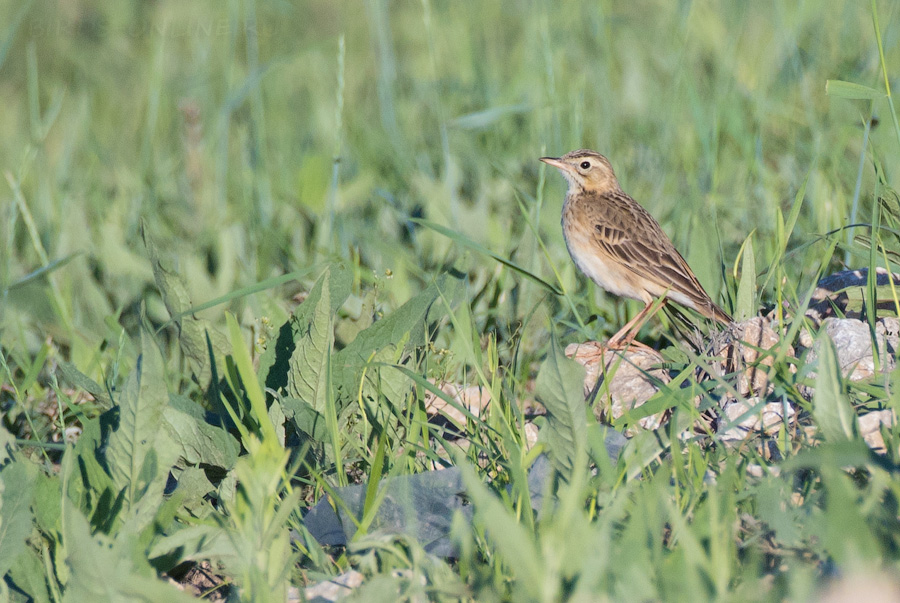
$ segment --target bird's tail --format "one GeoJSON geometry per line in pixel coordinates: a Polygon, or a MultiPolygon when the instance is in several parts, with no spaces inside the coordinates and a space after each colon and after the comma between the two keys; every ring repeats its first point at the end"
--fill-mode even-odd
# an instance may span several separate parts
{"type": "Polygon", "coordinates": [[[714,320],[724,325],[730,324],[734,322],[733,318],[726,312],[709,299],[708,305],[703,313],[706,317],[714,320]]]}

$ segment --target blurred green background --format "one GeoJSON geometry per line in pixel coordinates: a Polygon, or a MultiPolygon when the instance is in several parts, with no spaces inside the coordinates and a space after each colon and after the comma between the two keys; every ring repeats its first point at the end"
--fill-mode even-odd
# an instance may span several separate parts
{"type": "MultiPolygon", "coordinates": [[[[744,237],[755,229],[756,266],[763,270],[776,256],[777,210],[786,214],[807,176],[806,198],[789,250],[809,242],[785,262],[798,288],[808,287],[827,245],[814,237],[848,223],[870,103],[826,96],[826,79],[842,79],[884,89],[870,6],[857,2],[695,1],[568,2],[332,1],[124,2],[32,0],[0,3],[0,217],[0,332],[4,349],[31,355],[46,341],[89,373],[137,329],[142,301],[156,326],[167,320],[140,235],[141,223],[187,281],[192,303],[199,304],[273,276],[305,270],[308,279],[240,298],[203,313],[216,321],[227,307],[248,323],[262,316],[284,317],[292,294],[302,291],[328,260],[342,258],[355,265],[358,301],[377,283],[379,305],[389,310],[423,287],[442,269],[455,264],[470,273],[470,296],[477,327],[498,330],[501,343],[518,334],[527,349],[544,348],[549,320],[575,325],[570,306],[495,262],[410,221],[418,216],[448,226],[553,283],[555,268],[588,327],[570,338],[609,335],[632,306],[595,292],[569,261],[558,224],[564,181],[535,159],[589,146],[609,156],[625,189],[657,217],[715,299],[728,301],[728,275],[744,237]],[[55,269],[26,283],[21,279],[49,264],[55,269]],[[545,256],[530,221],[548,247],[545,256]]],[[[899,154],[886,104],[879,100],[861,180],[861,208],[871,204],[876,157],[892,179],[899,154]]],[[[898,3],[879,2],[886,65],[900,66],[898,3]]]]}

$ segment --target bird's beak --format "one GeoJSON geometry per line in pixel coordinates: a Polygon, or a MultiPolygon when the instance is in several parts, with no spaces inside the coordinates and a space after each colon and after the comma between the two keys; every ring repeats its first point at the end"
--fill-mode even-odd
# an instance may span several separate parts
{"type": "Polygon", "coordinates": [[[547,164],[557,168],[564,171],[568,170],[567,164],[563,162],[560,158],[546,157],[541,157],[539,160],[547,164]]]}

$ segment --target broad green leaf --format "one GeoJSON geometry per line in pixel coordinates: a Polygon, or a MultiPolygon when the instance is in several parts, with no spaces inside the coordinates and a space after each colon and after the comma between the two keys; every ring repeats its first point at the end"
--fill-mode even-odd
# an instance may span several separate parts
{"type": "Polygon", "coordinates": [[[281,447],[284,447],[286,442],[286,430],[285,428],[286,416],[282,405],[273,403],[268,405],[268,417],[274,427],[277,441],[281,447]]]}
{"type": "Polygon", "coordinates": [[[583,388],[585,373],[584,367],[564,355],[554,334],[551,339],[551,350],[548,357],[541,366],[537,376],[535,393],[536,397],[547,409],[547,423],[544,431],[554,468],[568,478],[577,458],[586,452],[587,440],[586,405],[583,388]]]}
{"type": "Polygon", "coordinates": [[[293,420],[298,428],[317,442],[325,442],[328,436],[325,416],[316,411],[304,401],[295,398],[285,397],[280,399],[284,410],[285,416],[289,419],[293,420]]]}
{"type": "Polygon", "coordinates": [[[446,310],[446,306],[438,301],[442,295],[453,306],[464,289],[464,278],[450,274],[442,274],[431,285],[390,314],[363,331],[346,347],[334,354],[332,366],[335,385],[341,395],[341,403],[356,399],[362,374],[377,352],[391,345],[395,346],[397,357],[401,357],[426,343],[426,334],[429,323],[442,315],[446,310]]]}
{"type": "Polygon", "coordinates": [[[24,552],[26,545],[26,537],[30,535],[32,530],[32,514],[30,509],[34,487],[36,467],[23,458],[9,463],[0,470],[0,576],[5,575],[14,564],[18,556],[24,552]]]}
{"type": "Polygon", "coordinates": [[[373,287],[367,291],[359,303],[358,311],[355,310],[351,313],[357,316],[356,318],[349,317],[345,318],[337,323],[335,331],[335,340],[342,342],[347,342],[351,341],[361,332],[373,324],[375,317],[375,311],[378,295],[378,287],[373,287]]]}
{"type": "Polygon", "coordinates": [[[198,524],[189,526],[161,538],[154,542],[147,555],[151,560],[176,553],[179,559],[186,561],[193,561],[207,559],[217,560],[231,566],[235,565],[237,552],[226,527],[215,525],[198,524]]]}
{"type": "Polygon", "coordinates": [[[79,466],[79,477],[70,479],[70,483],[65,485],[69,490],[69,494],[72,500],[83,500],[81,509],[87,511],[89,506],[86,501],[104,497],[113,499],[121,489],[116,487],[113,480],[108,472],[105,459],[106,447],[102,439],[102,425],[112,425],[117,410],[113,409],[94,419],[84,419],[82,425],[83,431],[73,448],[64,452],[64,458],[70,456],[76,459],[79,466]]]}
{"type": "Polygon", "coordinates": [[[362,396],[362,400],[370,417],[379,417],[387,412],[401,413],[405,408],[405,400],[413,385],[406,375],[399,371],[383,368],[409,364],[410,359],[406,351],[406,341],[402,340],[396,344],[391,344],[380,349],[372,355],[370,363],[364,369],[365,378],[361,390],[358,394],[362,396]],[[391,405],[391,409],[387,409],[381,402],[383,398],[391,405]]]}
{"type": "Polygon", "coordinates": [[[206,422],[203,408],[193,401],[183,396],[173,394],[169,398],[169,404],[163,409],[163,416],[168,427],[171,440],[178,450],[179,462],[182,466],[193,466],[204,465],[218,468],[224,471],[231,469],[236,461],[240,446],[235,437],[223,428],[206,422]]]}
{"type": "Polygon", "coordinates": [[[147,334],[142,334],[141,352],[136,365],[121,392],[114,401],[119,420],[108,440],[105,457],[109,472],[117,489],[124,490],[124,509],[136,511],[139,503],[144,512],[139,522],[152,520],[152,510],[160,503],[168,472],[175,460],[177,451],[170,441],[166,430],[160,429],[169,397],[163,375],[163,361],[157,347],[147,334]]]}
{"type": "Polygon", "coordinates": [[[136,534],[128,530],[122,530],[114,539],[100,533],[92,535],[88,521],[72,504],[64,504],[65,540],[69,554],[66,561],[71,573],[65,591],[64,602],[104,601],[131,602],[164,601],[176,603],[195,601],[190,596],[158,578],[143,555],[135,554],[139,546],[136,534]]]}
{"type": "Polygon", "coordinates": [[[826,94],[834,97],[859,100],[867,100],[878,99],[886,96],[886,93],[864,85],[840,80],[826,80],[826,94]]]}
{"type": "Polygon", "coordinates": [[[881,562],[880,548],[871,527],[867,524],[866,514],[860,512],[859,501],[860,493],[858,487],[842,468],[834,465],[825,465],[821,469],[825,490],[824,545],[829,555],[841,568],[859,564],[868,567],[881,562]]]}
{"type": "Polygon", "coordinates": [[[183,313],[192,307],[184,280],[180,275],[164,266],[156,246],[150,237],[145,224],[141,222],[141,231],[144,243],[151,261],[154,277],[170,317],[181,317],[174,320],[178,330],[179,342],[182,351],[191,363],[191,367],[201,384],[206,385],[211,377],[210,359],[207,344],[207,333],[214,349],[217,366],[226,354],[228,349],[224,336],[210,327],[207,321],[191,315],[183,316],[183,313]]]}
{"type": "Polygon", "coordinates": [[[813,415],[822,434],[828,442],[836,442],[853,439],[856,428],[856,417],[843,388],[839,364],[832,340],[823,331],[818,338],[818,363],[813,402],[813,415]]]}
{"type": "Polygon", "coordinates": [[[798,527],[802,521],[801,515],[790,501],[792,493],[783,479],[770,477],[757,486],[754,492],[758,516],[774,531],[779,543],[786,546],[798,546],[800,533],[798,527]]]}
{"type": "Polygon", "coordinates": [[[190,467],[178,474],[178,482],[174,496],[180,496],[180,506],[187,510],[195,516],[201,518],[206,514],[203,510],[206,506],[206,512],[211,511],[212,507],[204,498],[207,494],[214,492],[215,488],[208,478],[204,470],[196,467],[190,467]]]}
{"type": "Polygon", "coordinates": [[[738,287],[734,318],[739,322],[756,316],[757,312],[756,296],[757,289],[755,259],[752,237],[752,232],[746,239],[742,249],[742,266],[741,275],[738,287]]]}
{"type": "Polygon", "coordinates": [[[60,373],[64,380],[72,386],[91,394],[97,403],[102,409],[107,410],[112,407],[112,402],[105,387],[101,386],[79,370],[73,365],[63,360],[58,360],[57,365],[60,373]]]}
{"type": "Polygon", "coordinates": [[[352,283],[352,272],[345,264],[335,263],[327,269],[313,287],[306,299],[295,309],[292,317],[281,326],[274,341],[270,341],[260,359],[258,378],[265,388],[278,392],[287,387],[291,360],[298,340],[304,336],[303,329],[312,320],[321,297],[322,287],[328,286],[330,315],[333,316],[344,303],[350,294],[352,283]]]}
{"type": "Polygon", "coordinates": [[[49,534],[61,531],[61,481],[57,475],[49,475],[42,472],[37,475],[35,486],[35,493],[32,507],[36,524],[43,531],[49,534]]]}
{"type": "Polygon", "coordinates": [[[332,308],[328,271],[320,279],[304,303],[309,305],[304,311],[296,314],[292,319],[295,323],[292,329],[295,333],[294,350],[290,357],[287,388],[287,395],[302,400],[318,412],[322,412],[327,405],[328,381],[327,365],[332,351],[334,336],[334,312],[332,308]]]}
{"type": "Polygon", "coordinates": [[[28,595],[34,603],[50,603],[51,599],[47,586],[47,579],[44,574],[45,568],[39,555],[33,550],[29,548],[24,553],[18,556],[13,566],[7,575],[7,579],[13,583],[15,587],[28,595]]]}

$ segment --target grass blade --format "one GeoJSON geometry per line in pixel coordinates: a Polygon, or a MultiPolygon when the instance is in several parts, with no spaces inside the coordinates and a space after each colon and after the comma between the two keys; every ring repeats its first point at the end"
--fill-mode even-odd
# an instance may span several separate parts
{"type": "Polygon", "coordinates": [[[430,221],[417,218],[411,218],[411,221],[434,231],[449,238],[460,245],[481,254],[491,258],[506,266],[525,277],[540,285],[549,292],[555,295],[562,295],[562,292],[555,286],[529,271],[508,259],[501,256],[479,244],[460,233],[430,221]]]}

